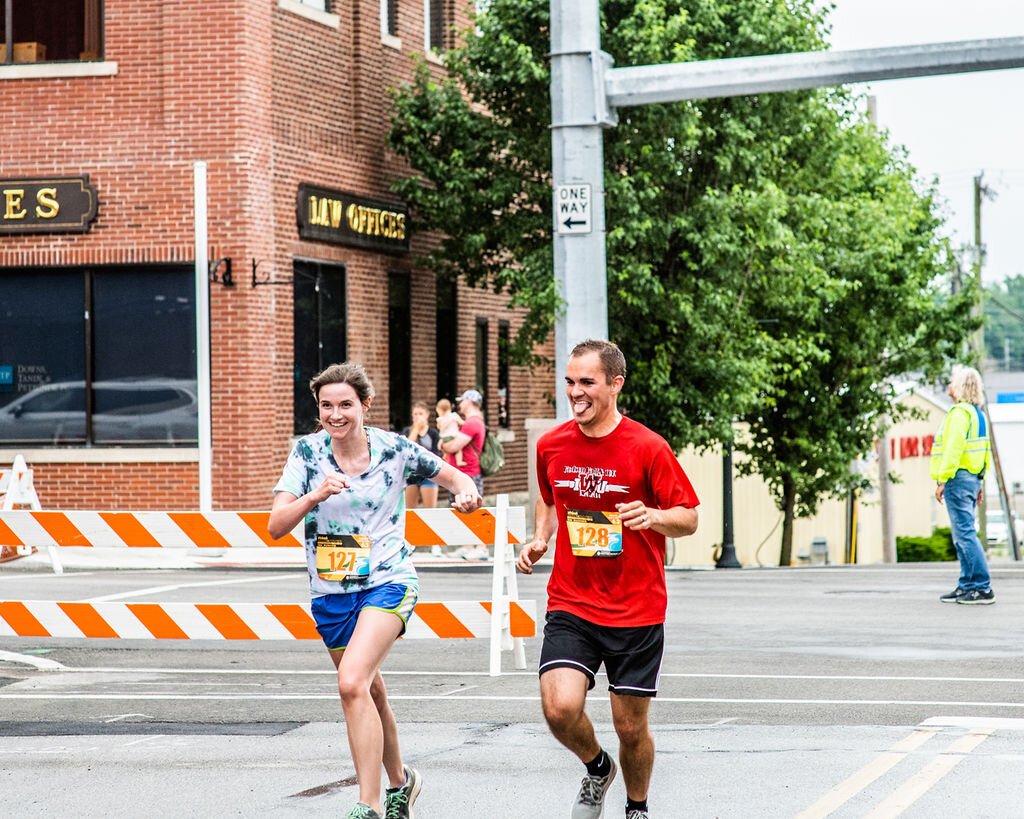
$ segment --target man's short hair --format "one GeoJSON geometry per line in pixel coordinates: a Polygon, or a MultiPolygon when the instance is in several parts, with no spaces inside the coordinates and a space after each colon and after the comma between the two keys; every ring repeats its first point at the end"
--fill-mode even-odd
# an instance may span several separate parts
{"type": "Polygon", "coordinates": [[[609,383],[617,376],[626,377],[626,364],[624,355],[618,346],[610,341],[594,339],[589,339],[577,344],[570,353],[570,358],[580,356],[592,352],[598,353],[602,368],[609,383]]]}

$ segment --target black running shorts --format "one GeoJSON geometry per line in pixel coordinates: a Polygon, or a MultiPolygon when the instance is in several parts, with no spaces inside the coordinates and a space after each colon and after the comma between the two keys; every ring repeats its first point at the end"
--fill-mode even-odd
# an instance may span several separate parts
{"type": "Polygon", "coordinates": [[[597,625],[567,612],[552,611],[547,613],[539,667],[539,675],[555,668],[574,668],[585,674],[589,680],[588,690],[595,686],[597,672],[603,662],[609,681],[609,690],[617,694],[645,697],[655,697],[664,653],[664,624],[639,627],[618,628],[597,625]]]}

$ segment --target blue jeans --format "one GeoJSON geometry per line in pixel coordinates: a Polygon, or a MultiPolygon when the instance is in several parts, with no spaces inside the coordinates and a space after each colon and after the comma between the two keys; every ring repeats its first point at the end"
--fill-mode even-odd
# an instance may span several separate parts
{"type": "Polygon", "coordinates": [[[985,555],[975,527],[975,510],[981,485],[981,478],[961,468],[945,485],[944,498],[951,524],[952,534],[961,569],[958,585],[967,591],[978,589],[988,589],[990,585],[990,576],[985,555]]]}

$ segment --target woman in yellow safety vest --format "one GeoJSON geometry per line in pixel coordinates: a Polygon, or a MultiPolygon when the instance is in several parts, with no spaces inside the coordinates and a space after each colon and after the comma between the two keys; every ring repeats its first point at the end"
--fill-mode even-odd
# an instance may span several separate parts
{"type": "Polygon", "coordinates": [[[975,368],[956,366],[953,370],[947,392],[955,403],[945,417],[942,428],[934,442],[931,454],[930,472],[937,485],[935,496],[939,503],[945,503],[949,516],[954,543],[960,564],[960,577],[956,588],[951,592],[941,596],[940,601],[972,605],[985,605],[995,603],[986,557],[975,527],[975,510],[982,497],[985,471],[990,464],[990,447],[987,421],[981,406],[984,402],[982,378],[975,368]]]}

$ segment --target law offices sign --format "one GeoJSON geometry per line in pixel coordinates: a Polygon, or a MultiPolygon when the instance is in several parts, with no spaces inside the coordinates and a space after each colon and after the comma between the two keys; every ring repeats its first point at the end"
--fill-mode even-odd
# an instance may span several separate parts
{"type": "Polygon", "coordinates": [[[377,200],[349,193],[302,183],[298,188],[296,211],[300,238],[348,245],[398,254],[409,252],[409,223],[408,210],[405,205],[377,200]]]}
{"type": "Polygon", "coordinates": [[[16,178],[10,179],[0,178],[0,234],[41,233],[61,233],[88,232],[97,214],[98,202],[95,188],[90,184],[88,174],[73,177],[16,178]]]}

